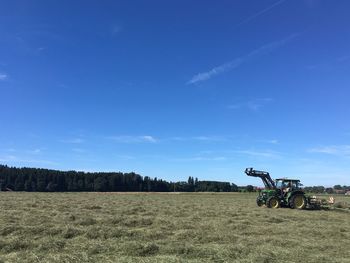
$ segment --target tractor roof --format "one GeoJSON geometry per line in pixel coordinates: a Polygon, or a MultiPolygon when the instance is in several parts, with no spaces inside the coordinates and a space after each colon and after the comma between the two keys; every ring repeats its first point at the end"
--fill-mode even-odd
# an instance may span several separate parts
{"type": "Polygon", "coordinates": [[[295,179],[283,178],[279,178],[275,180],[278,181],[291,181],[300,182],[300,180],[299,179],[295,179]]]}

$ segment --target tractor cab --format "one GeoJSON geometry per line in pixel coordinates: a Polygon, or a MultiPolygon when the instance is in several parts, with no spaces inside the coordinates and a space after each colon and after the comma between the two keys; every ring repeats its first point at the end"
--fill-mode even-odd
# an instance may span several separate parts
{"type": "Polygon", "coordinates": [[[284,192],[288,192],[301,189],[302,183],[301,185],[300,180],[294,179],[280,178],[275,180],[275,184],[277,189],[281,189],[283,193],[284,192]]]}

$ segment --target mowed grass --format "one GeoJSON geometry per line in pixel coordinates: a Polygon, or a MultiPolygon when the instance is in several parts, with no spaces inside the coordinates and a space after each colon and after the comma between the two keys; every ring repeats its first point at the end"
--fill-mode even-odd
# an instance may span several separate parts
{"type": "MultiPolygon", "coordinates": [[[[331,211],[299,211],[286,208],[278,209],[258,208],[255,203],[256,194],[185,193],[181,194],[171,193],[167,194],[149,193],[40,193],[2,192],[0,196],[0,262],[350,262],[350,213],[331,211]]],[[[342,198],[350,202],[350,198],[342,198]]]]}

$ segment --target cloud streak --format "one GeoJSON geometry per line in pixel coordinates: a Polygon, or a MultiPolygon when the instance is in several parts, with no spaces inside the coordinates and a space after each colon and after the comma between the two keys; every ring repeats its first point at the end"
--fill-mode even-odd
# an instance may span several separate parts
{"type": "Polygon", "coordinates": [[[9,76],[5,73],[0,73],[0,81],[3,81],[7,79],[8,77],[9,76]]]}
{"type": "Polygon", "coordinates": [[[313,64],[311,64],[304,67],[308,70],[330,70],[335,66],[338,64],[340,64],[340,65],[349,61],[350,61],[350,55],[346,55],[339,57],[331,60],[331,61],[324,62],[313,64]]]}
{"type": "Polygon", "coordinates": [[[250,100],[246,102],[242,102],[233,104],[227,106],[228,109],[236,110],[244,108],[246,108],[252,111],[256,112],[258,111],[267,104],[272,102],[274,100],[271,98],[258,98],[256,99],[250,100]]]}
{"type": "Polygon", "coordinates": [[[112,136],[107,138],[110,139],[118,143],[156,143],[158,140],[152,136],[148,135],[145,135],[141,136],[112,136]]]}
{"type": "Polygon", "coordinates": [[[272,158],[279,158],[281,157],[280,153],[273,151],[268,150],[264,151],[248,150],[237,150],[239,151],[234,151],[235,153],[247,155],[255,157],[272,158]]]}
{"type": "Polygon", "coordinates": [[[299,35],[295,33],[296,34],[292,34],[285,38],[280,40],[269,43],[258,48],[243,56],[230,61],[219,66],[213,68],[205,72],[199,73],[193,76],[187,83],[189,85],[208,80],[213,77],[220,74],[224,73],[237,68],[243,64],[259,56],[270,52],[284,45],[299,35]]]}
{"type": "Polygon", "coordinates": [[[59,164],[53,161],[45,160],[41,159],[23,158],[17,156],[11,155],[3,155],[5,156],[0,156],[0,162],[8,163],[9,164],[13,163],[20,164],[26,163],[27,164],[31,164],[48,165],[57,165],[59,164]]]}
{"type": "Polygon", "coordinates": [[[339,156],[349,158],[350,156],[350,145],[333,145],[331,146],[326,146],[309,149],[308,152],[313,153],[327,154],[330,155],[339,156]]]}
{"type": "Polygon", "coordinates": [[[239,23],[235,26],[238,27],[251,21],[262,15],[267,12],[285,2],[287,0],[280,0],[269,6],[263,9],[248,17],[244,19],[239,23]]]}
{"type": "Polygon", "coordinates": [[[177,158],[171,159],[171,161],[182,162],[191,162],[208,161],[226,161],[227,159],[227,158],[223,156],[205,157],[201,156],[197,156],[195,157],[181,158],[177,158]]]}
{"type": "Polygon", "coordinates": [[[72,139],[66,139],[60,140],[61,142],[71,144],[81,144],[85,142],[86,141],[80,138],[74,138],[72,139]]]}
{"type": "Polygon", "coordinates": [[[172,137],[164,140],[175,141],[176,141],[183,142],[181,141],[188,142],[186,141],[201,142],[224,142],[229,140],[229,138],[222,136],[196,136],[192,137],[172,137]]]}

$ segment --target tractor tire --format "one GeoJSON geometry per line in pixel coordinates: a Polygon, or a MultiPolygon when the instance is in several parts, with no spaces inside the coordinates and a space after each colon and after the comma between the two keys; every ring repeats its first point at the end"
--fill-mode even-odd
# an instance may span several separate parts
{"type": "Polygon", "coordinates": [[[292,196],[289,204],[292,209],[305,209],[307,204],[307,201],[304,195],[299,194],[295,194],[297,195],[292,196]]]}
{"type": "Polygon", "coordinates": [[[258,207],[260,207],[264,205],[264,203],[261,199],[257,198],[256,201],[258,207]]]}
{"type": "Polygon", "coordinates": [[[267,201],[266,204],[268,208],[272,208],[276,209],[280,207],[280,200],[276,197],[272,196],[274,197],[270,197],[267,201]]]}

